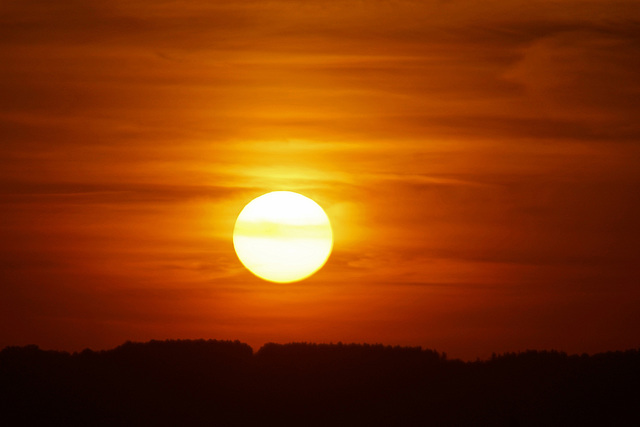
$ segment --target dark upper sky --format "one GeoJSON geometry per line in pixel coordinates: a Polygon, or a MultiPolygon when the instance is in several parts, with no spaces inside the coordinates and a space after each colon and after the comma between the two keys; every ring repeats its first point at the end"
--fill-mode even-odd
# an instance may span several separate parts
{"type": "Polygon", "coordinates": [[[636,1],[308,1],[3,1],[0,15],[0,346],[32,343],[58,349],[107,348],[129,339],[200,338],[239,339],[256,346],[268,341],[345,341],[422,345],[467,358],[526,348],[553,348],[577,353],[637,347],[640,334],[640,226],[640,11],[636,1]],[[242,267],[233,250],[231,235],[237,213],[253,198],[272,190],[295,190],[312,198],[325,208],[335,231],[334,251],[327,265],[311,279],[290,286],[261,282],[242,267]]]}

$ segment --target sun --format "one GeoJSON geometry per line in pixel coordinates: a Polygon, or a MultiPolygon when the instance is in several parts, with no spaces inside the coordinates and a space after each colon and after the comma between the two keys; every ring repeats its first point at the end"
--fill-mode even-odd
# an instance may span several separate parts
{"type": "Polygon", "coordinates": [[[256,198],[246,205],[237,218],[233,234],[233,241],[236,253],[244,266],[255,275],[268,281],[286,283],[303,280],[318,271],[326,262],[332,250],[333,244],[333,235],[329,218],[321,207],[314,201],[298,193],[287,191],[274,191],[256,198]]]}

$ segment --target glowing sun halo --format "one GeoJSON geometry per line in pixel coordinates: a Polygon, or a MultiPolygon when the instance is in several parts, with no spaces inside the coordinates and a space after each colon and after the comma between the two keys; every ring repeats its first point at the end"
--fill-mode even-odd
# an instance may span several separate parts
{"type": "Polygon", "coordinates": [[[298,281],[311,276],[325,264],[331,252],[333,244],[333,237],[329,218],[320,206],[312,200],[297,193],[286,191],[275,191],[260,196],[246,205],[237,218],[233,235],[233,240],[236,253],[244,266],[257,276],[268,281],[283,283],[298,281]]]}

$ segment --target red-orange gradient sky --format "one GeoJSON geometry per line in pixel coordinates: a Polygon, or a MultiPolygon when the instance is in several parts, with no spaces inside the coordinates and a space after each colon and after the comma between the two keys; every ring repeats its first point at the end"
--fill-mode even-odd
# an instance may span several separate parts
{"type": "Polygon", "coordinates": [[[0,4],[0,347],[33,343],[52,349],[110,348],[128,340],[176,338],[238,339],[257,347],[268,341],[361,342],[424,346],[466,359],[531,348],[591,352],[640,347],[640,10],[636,1],[470,1],[150,1],[8,0],[0,4]],[[231,237],[235,219],[245,204],[258,195],[272,190],[296,190],[322,204],[334,224],[335,249],[325,268],[303,283],[280,285],[263,282],[244,269],[234,253],[231,237]]]}

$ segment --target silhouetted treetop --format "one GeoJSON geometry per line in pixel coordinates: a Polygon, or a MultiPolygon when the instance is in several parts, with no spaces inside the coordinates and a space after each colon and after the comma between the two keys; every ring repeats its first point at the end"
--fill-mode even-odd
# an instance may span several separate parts
{"type": "Polygon", "coordinates": [[[442,353],[417,347],[394,347],[377,344],[315,344],[311,343],[267,344],[254,354],[250,346],[238,341],[197,340],[167,340],[142,343],[128,342],[111,350],[72,353],[40,350],[37,346],[7,347],[0,352],[0,421],[18,419],[17,425],[50,424],[52,418],[65,425],[257,425],[406,425],[519,425],[523,426],[584,425],[640,425],[640,416],[635,408],[640,398],[640,350],[585,355],[568,355],[562,352],[530,350],[493,356],[490,360],[470,362],[446,359],[442,353]]]}
{"type": "Polygon", "coordinates": [[[267,343],[256,353],[256,357],[263,358],[286,357],[323,357],[343,359],[352,358],[365,359],[386,357],[407,358],[420,359],[424,361],[442,361],[446,358],[434,350],[424,350],[420,347],[387,346],[380,344],[344,344],[340,342],[335,344],[320,344],[301,342],[303,343],[291,343],[285,344],[267,343]]]}
{"type": "Polygon", "coordinates": [[[179,362],[204,362],[208,360],[226,361],[231,360],[246,360],[252,357],[253,351],[249,345],[236,341],[202,340],[172,340],[160,341],[154,340],[144,343],[128,341],[112,350],[101,352],[106,356],[115,358],[148,360],[149,359],[179,362]]]}

